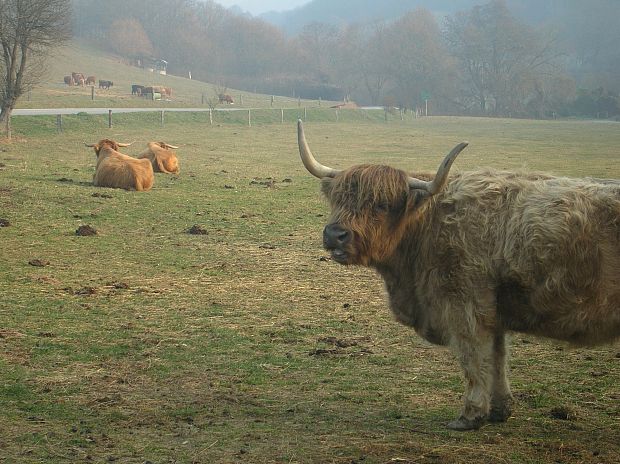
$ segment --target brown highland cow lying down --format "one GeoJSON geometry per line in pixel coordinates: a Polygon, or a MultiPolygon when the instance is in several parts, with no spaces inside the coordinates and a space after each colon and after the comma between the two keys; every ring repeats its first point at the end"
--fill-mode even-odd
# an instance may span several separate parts
{"type": "Polygon", "coordinates": [[[97,157],[96,169],[93,179],[94,186],[120,188],[130,190],[144,191],[148,190],[152,187],[154,180],[154,176],[153,169],[149,160],[145,159],[137,159],[118,152],[119,147],[125,147],[130,145],[106,139],[102,139],[97,144],[85,144],[89,147],[93,147],[97,157]]]}
{"type": "Polygon", "coordinates": [[[298,121],[298,144],[303,163],[310,173],[322,180],[322,190],[331,206],[331,215],[323,233],[323,243],[335,262],[346,265],[361,265],[375,268],[384,280],[391,308],[397,320],[411,327],[429,342],[451,348],[461,365],[465,379],[464,404],[459,417],[447,425],[456,430],[476,429],[486,421],[503,422],[511,415],[512,395],[507,374],[506,334],[512,331],[547,337],[579,345],[609,344],[620,337],[620,181],[612,179],[572,179],[540,174],[505,172],[487,170],[449,175],[451,164],[468,143],[458,144],[442,162],[434,178],[419,174],[415,177],[388,166],[362,165],[343,170],[332,169],[317,162],[307,145],[302,124],[298,121]]]}
{"type": "Polygon", "coordinates": [[[177,149],[178,147],[167,144],[163,142],[149,142],[147,151],[137,156],[140,159],[148,159],[151,163],[154,171],[158,172],[174,174],[178,174],[180,171],[178,159],[173,149],[177,149]]]}

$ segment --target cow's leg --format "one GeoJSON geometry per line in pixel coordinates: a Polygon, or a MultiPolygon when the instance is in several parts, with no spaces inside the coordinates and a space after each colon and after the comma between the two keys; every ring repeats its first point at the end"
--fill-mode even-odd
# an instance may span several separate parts
{"type": "Polygon", "coordinates": [[[491,400],[491,407],[489,417],[490,422],[505,422],[511,414],[513,399],[510,388],[507,372],[507,360],[508,356],[504,330],[497,328],[494,338],[493,382],[491,400]]]}
{"type": "Polygon", "coordinates": [[[487,330],[480,328],[472,330],[469,334],[460,327],[453,338],[451,345],[464,371],[465,381],[464,405],[459,418],[449,423],[448,428],[455,430],[465,430],[478,429],[488,419],[491,402],[491,392],[493,384],[494,362],[494,335],[487,330]]]}

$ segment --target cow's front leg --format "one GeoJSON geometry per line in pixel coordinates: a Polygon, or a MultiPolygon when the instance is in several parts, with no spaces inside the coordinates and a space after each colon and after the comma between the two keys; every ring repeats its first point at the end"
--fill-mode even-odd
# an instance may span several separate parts
{"type": "Polygon", "coordinates": [[[493,368],[493,383],[491,401],[491,407],[489,417],[489,421],[494,422],[504,422],[510,417],[512,410],[513,398],[510,389],[507,373],[507,360],[508,356],[505,337],[503,329],[497,329],[494,338],[494,349],[493,353],[494,357],[493,368]]]}
{"type": "Polygon", "coordinates": [[[465,378],[465,388],[463,408],[459,417],[447,425],[450,429],[462,431],[480,428],[488,418],[491,404],[491,391],[493,383],[494,339],[493,334],[481,329],[475,329],[470,332],[464,331],[460,328],[453,337],[451,345],[463,369],[465,378]]]}

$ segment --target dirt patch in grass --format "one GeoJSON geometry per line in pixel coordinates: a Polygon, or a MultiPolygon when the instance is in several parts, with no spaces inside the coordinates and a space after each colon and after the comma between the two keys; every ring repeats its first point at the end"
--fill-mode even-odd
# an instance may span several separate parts
{"type": "Polygon", "coordinates": [[[76,235],[81,236],[93,236],[98,235],[98,231],[92,226],[88,225],[82,225],[78,227],[78,228],[75,232],[76,235]]]}

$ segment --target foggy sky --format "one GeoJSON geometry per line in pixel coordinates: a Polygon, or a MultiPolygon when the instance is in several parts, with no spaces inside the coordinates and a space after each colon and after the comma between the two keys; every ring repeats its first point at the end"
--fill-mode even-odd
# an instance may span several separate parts
{"type": "Polygon", "coordinates": [[[279,11],[290,10],[309,2],[311,0],[216,0],[216,2],[228,8],[229,7],[236,5],[242,9],[256,15],[270,11],[279,11]]]}

